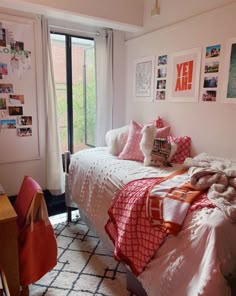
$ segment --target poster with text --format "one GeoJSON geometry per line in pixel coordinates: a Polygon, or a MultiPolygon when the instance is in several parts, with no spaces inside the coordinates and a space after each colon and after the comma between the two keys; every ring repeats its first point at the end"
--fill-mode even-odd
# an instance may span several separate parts
{"type": "Polygon", "coordinates": [[[201,60],[201,47],[192,49],[174,53],[174,54],[170,55],[170,70],[168,90],[168,100],[175,102],[198,102],[199,85],[199,81],[201,60]]]}

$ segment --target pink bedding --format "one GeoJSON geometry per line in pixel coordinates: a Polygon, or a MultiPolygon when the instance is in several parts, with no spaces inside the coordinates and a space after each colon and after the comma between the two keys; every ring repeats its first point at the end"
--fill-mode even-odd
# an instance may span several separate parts
{"type": "Polygon", "coordinates": [[[125,185],[123,189],[117,195],[108,211],[109,215],[109,219],[105,227],[106,231],[113,242],[114,246],[114,255],[117,260],[125,262],[131,269],[135,275],[139,275],[143,270],[154,254],[162,244],[169,233],[177,234],[180,230],[188,211],[196,210],[205,207],[214,207],[202,191],[196,191],[190,186],[183,192],[181,188],[186,188],[185,178],[187,180],[186,170],[180,170],[166,177],[148,178],[140,179],[132,181],[125,185]],[[172,190],[168,192],[163,196],[157,196],[153,195],[150,200],[150,192],[154,187],[158,187],[160,183],[167,181],[172,184],[172,190]],[[150,208],[149,200],[156,201],[152,206],[147,212],[149,206],[150,208]],[[181,179],[177,176],[181,174],[185,174],[181,179]],[[168,213],[166,213],[166,207],[168,207],[168,213]],[[177,195],[181,194],[179,199],[177,195]]]}

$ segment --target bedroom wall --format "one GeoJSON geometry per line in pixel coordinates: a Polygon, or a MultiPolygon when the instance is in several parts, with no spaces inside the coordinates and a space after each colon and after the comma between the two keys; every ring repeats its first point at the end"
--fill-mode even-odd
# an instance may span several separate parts
{"type": "Polygon", "coordinates": [[[91,0],[66,0],[68,1],[60,0],[53,1],[49,0],[1,0],[0,5],[3,7],[18,9],[26,12],[42,14],[51,17],[57,18],[63,20],[69,20],[74,22],[83,24],[103,27],[107,27],[119,30],[134,32],[141,29],[143,22],[143,6],[144,0],[118,0],[120,1],[112,0],[101,0],[97,1],[91,0]]]}
{"type": "Polygon", "coordinates": [[[228,104],[220,102],[224,95],[222,93],[217,102],[186,103],[166,102],[136,102],[133,93],[134,71],[134,61],[142,57],[170,54],[179,51],[199,47],[204,48],[210,45],[221,44],[221,53],[219,83],[218,89],[221,92],[225,77],[223,74],[226,56],[225,51],[226,42],[228,38],[236,37],[236,30],[234,24],[236,9],[236,4],[235,2],[185,20],[143,35],[137,37],[133,36],[132,39],[126,41],[126,123],[133,119],[141,122],[145,122],[156,117],[158,115],[162,116],[165,121],[170,124],[171,128],[172,134],[178,136],[187,135],[192,137],[192,155],[202,152],[206,152],[217,155],[236,159],[236,138],[234,138],[236,122],[236,104],[228,104]]]}
{"type": "Polygon", "coordinates": [[[230,3],[235,2],[235,0],[189,0],[175,0],[177,1],[169,0],[158,0],[158,4],[161,12],[157,15],[151,16],[151,12],[156,4],[156,0],[145,0],[144,3],[143,28],[139,32],[133,33],[127,33],[126,36],[127,39],[133,38],[136,36],[144,35],[142,34],[153,31],[170,25],[174,25],[181,21],[186,20],[192,17],[199,15],[204,12],[210,11],[213,9],[218,8],[230,3]]]}

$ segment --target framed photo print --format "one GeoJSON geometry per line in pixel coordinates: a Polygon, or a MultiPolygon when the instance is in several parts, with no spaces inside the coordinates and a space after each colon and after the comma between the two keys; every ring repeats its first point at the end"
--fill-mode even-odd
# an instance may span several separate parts
{"type": "Polygon", "coordinates": [[[166,55],[161,55],[157,56],[156,61],[155,80],[155,88],[154,101],[157,102],[161,102],[165,101],[166,97],[166,93],[167,77],[168,57],[168,55],[164,54],[166,55]]]}
{"type": "Polygon", "coordinates": [[[170,69],[169,74],[168,100],[174,102],[197,102],[199,93],[199,86],[201,62],[201,48],[194,48],[188,50],[177,52],[171,55],[170,56],[170,64],[169,62],[170,69]]]}
{"type": "Polygon", "coordinates": [[[134,67],[135,67],[134,71],[135,75],[134,80],[134,96],[135,96],[137,100],[152,101],[153,99],[153,90],[154,70],[154,56],[149,56],[151,57],[146,57],[135,60],[134,67]]]}
{"type": "Polygon", "coordinates": [[[215,102],[217,101],[218,93],[218,83],[220,75],[219,76],[220,64],[221,48],[221,44],[213,44],[215,45],[210,45],[206,46],[203,50],[202,63],[202,69],[201,82],[199,101],[204,103],[209,102],[215,102]]]}

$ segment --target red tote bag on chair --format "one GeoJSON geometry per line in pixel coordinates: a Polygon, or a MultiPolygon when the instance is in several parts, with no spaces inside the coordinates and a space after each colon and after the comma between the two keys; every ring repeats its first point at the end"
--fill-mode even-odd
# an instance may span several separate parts
{"type": "Polygon", "coordinates": [[[48,218],[48,214],[46,204],[44,199],[42,196],[38,216],[37,221],[33,221],[34,199],[31,204],[30,208],[28,212],[26,225],[20,234],[19,245],[19,254],[20,276],[20,283],[22,286],[26,286],[38,280],[54,267],[57,263],[57,244],[56,239],[53,228],[48,218]]]}

